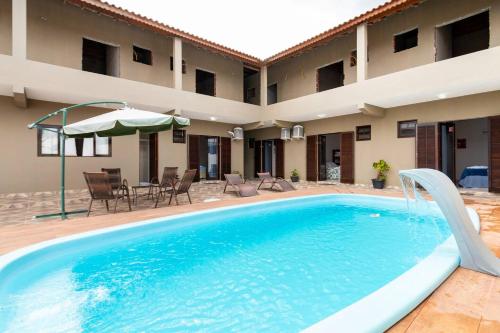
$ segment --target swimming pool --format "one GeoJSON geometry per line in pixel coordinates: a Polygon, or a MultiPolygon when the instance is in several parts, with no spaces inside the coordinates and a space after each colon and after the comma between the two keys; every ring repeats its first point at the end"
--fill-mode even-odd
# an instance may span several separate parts
{"type": "Polygon", "coordinates": [[[458,254],[446,222],[437,208],[430,203],[424,214],[409,219],[405,200],[357,195],[323,195],[273,201],[187,214],[111,228],[43,243],[0,257],[0,331],[14,332],[51,331],[111,332],[116,331],[228,331],[291,332],[307,329],[315,331],[343,325],[360,325],[349,320],[353,312],[362,311],[369,328],[378,331],[398,320],[446,278],[458,264],[458,254]],[[387,319],[375,314],[398,288],[408,289],[408,284],[419,292],[408,300],[402,299],[403,305],[392,305],[383,309],[387,319]],[[378,299],[379,306],[366,313],[374,296],[382,292],[378,299]],[[420,277],[415,281],[415,270],[420,277]]]}

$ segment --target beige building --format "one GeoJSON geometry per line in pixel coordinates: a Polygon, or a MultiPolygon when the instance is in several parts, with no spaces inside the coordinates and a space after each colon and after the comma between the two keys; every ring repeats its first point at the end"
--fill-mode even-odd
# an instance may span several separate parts
{"type": "MultiPolygon", "coordinates": [[[[291,170],[297,169],[302,180],[369,184],[374,175],[372,163],[384,158],[392,167],[388,179],[388,185],[398,185],[397,170],[418,167],[431,167],[443,171],[458,185],[473,176],[473,185],[500,191],[500,32],[500,0],[426,0],[395,0],[269,58],[263,60],[147,19],[97,0],[0,0],[0,94],[2,170],[0,174],[0,193],[54,190],[58,188],[59,145],[50,128],[29,131],[27,125],[42,116],[67,105],[98,100],[120,100],[140,109],[182,115],[193,120],[187,129],[147,135],[67,141],[67,188],[84,188],[83,171],[94,171],[106,167],[120,167],[131,185],[160,176],[164,166],[198,169],[198,178],[203,181],[219,180],[228,172],[238,172],[251,179],[260,171],[269,171],[275,176],[289,178],[291,170]],[[244,129],[244,140],[233,140],[229,134],[236,126],[244,129]]],[[[108,111],[100,107],[71,111],[68,121],[73,122],[108,111]]],[[[60,125],[60,119],[51,119],[47,125],[60,125]]]]}

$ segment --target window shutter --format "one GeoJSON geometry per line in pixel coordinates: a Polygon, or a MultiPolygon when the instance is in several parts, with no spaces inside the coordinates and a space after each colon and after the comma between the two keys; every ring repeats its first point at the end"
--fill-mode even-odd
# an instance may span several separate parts
{"type": "Polygon", "coordinates": [[[307,136],[306,141],[306,157],[307,161],[306,166],[306,179],[309,181],[318,181],[318,135],[312,135],[311,136],[307,136]]]}
{"type": "Polygon", "coordinates": [[[339,134],[341,135],[340,167],[341,183],[354,184],[354,132],[347,132],[339,134]]]}
{"type": "Polygon", "coordinates": [[[189,135],[188,138],[188,161],[189,169],[196,169],[197,171],[194,180],[198,182],[200,179],[200,165],[199,167],[200,161],[199,156],[200,136],[198,135],[189,135]]]}

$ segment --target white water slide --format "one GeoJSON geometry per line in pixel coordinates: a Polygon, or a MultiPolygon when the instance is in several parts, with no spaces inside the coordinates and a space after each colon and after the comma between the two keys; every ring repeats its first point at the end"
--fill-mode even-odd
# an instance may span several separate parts
{"type": "Polygon", "coordinates": [[[475,229],[467,211],[462,197],[453,183],[446,175],[439,171],[431,169],[413,169],[399,171],[402,185],[408,200],[410,200],[408,191],[412,190],[417,200],[418,198],[416,183],[423,187],[433,198],[441,210],[448,223],[457,243],[459,249],[461,260],[460,265],[465,268],[489,274],[496,276],[500,276],[500,259],[495,256],[484,243],[475,229]]]}

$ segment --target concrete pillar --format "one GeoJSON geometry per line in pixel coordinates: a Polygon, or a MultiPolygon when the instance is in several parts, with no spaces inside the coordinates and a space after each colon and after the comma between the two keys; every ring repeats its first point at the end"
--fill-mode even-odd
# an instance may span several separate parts
{"type": "Polygon", "coordinates": [[[367,79],[368,63],[368,44],[367,23],[362,24],[357,26],[357,82],[363,81],[367,79]]]}
{"type": "Polygon", "coordinates": [[[173,72],[174,88],[177,89],[182,90],[182,40],[179,38],[175,37],[173,41],[173,72]]]}
{"type": "Polygon", "coordinates": [[[12,55],[19,58],[26,59],[27,53],[27,0],[12,0],[12,55]]]}
{"type": "Polygon", "coordinates": [[[263,66],[260,71],[260,105],[263,106],[267,106],[267,89],[268,85],[267,80],[267,66],[263,66]]]}

